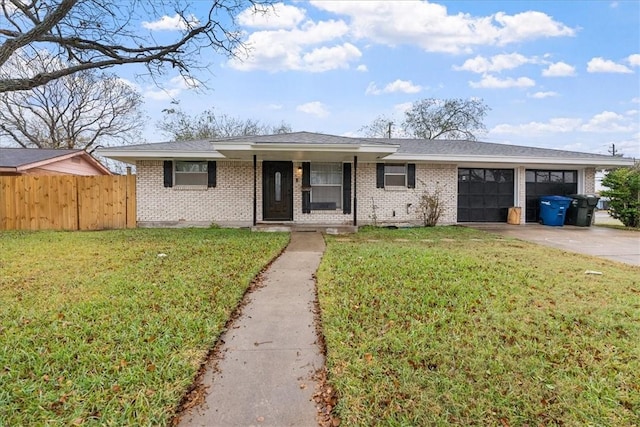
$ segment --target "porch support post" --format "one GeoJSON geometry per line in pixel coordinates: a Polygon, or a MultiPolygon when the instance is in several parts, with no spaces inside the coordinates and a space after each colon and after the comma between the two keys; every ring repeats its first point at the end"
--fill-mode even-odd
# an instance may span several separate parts
{"type": "Polygon", "coordinates": [[[354,156],[353,167],[353,172],[354,176],[353,177],[353,225],[357,227],[357,156],[354,156]]]}
{"type": "Polygon", "coordinates": [[[253,226],[257,226],[257,159],[256,155],[253,155],[253,226]]]}

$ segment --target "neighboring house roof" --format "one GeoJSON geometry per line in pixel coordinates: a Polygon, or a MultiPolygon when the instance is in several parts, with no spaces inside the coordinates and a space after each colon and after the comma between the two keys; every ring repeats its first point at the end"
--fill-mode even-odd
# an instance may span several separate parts
{"type": "Polygon", "coordinates": [[[258,136],[247,136],[195,141],[154,143],[102,149],[101,154],[115,159],[133,163],[137,160],[149,159],[189,158],[194,159],[250,159],[255,155],[264,160],[317,160],[330,158],[335,161],[352,159],[354,155],[363,161],[419,161],[439,163],[526,164],[570,164],[599,167],[633,166],[633,159],[577,152],[474,141],[406,139],[362,138],[345,137],[307,132],[258,136]]]}
{"type": "Polygon", "coordinates": [[[103,174],[108,175],[112,174],[107,168],[83,150],[77,149],[47,149],[25,148],[0,148],[0,172],[14,172],[18,173],[29,169],[38,168],[57,162],[63,161],[75,157],[82,157],[103,174]]]}

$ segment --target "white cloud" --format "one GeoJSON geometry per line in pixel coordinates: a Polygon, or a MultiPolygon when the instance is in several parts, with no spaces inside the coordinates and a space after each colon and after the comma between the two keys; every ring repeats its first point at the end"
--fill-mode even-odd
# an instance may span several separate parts
{"type": "Polygon", "coordinates": [[[396,93],[398,92],[411,94],[418,93],[423,89],[420,85],[416,85],[409,81],[398,79],[386,85],[383,89],[379,89],[374,82],[370,83],[367,88],[365,94],[370,95],[379,95],[385,93],[396,93]]]}
{"type": "Polygon", "coordinates": [[[575,75],[575,67],[572,66],[563,62],[559,62],[552,64],[546,69],[542,71],[542,75],[546,77],[560,77],[571,76],[575,75]]]}
{"type": "Polygon", "coordinates": [[[320,72],[343,68],[348,68],[350,62],[360,58],[362,55],[358,48],[348,42],[340,46],[324,47],[315,49],[310,52],[303,55],[300,62],[300,69],[313,72],[320,72]]]}
{"type": "Polygon", "coordinates": [[[367,66],[363,64],[361,64],[357,66],[356,70],[362,72],[367,72],[368,70],[367,66]]]}
{"type": "Polygon", "coordinates": [[[518,53],[513,53],[511,54],[504,54],[496,55],[490,58],[486,58],[482,56],[476,56],[475,58],[467,59],[462,66],[454,66],[453,69],[459,71],[463,70],[477,73],[498,72],[507,69],[513,69],[525,64],[533,61],[518,53]]]}
{"type": "MultiPolygon", "coordinates": [[[[588,132],[627,132],[635,130],[633,124],[627,117],[617,113],[608,111],[604,111],[601,113],[597,114],[581,127],[580,130],[588,132]]],[[[635,129],[637,129],[636,125],[635,129]]]]}
{"type": "Polygon", "coordinates": [[[631,99],[631,103],[636,103],[640,104],[640,97],[635,97],[631,99]]]}
{"type": "Polygon", "coordinates": [[[195,89],[200,86],[200,82],[190,77],[189,77],[179,75],[172,78],[161,88],[153,87],[149,88],[143,92],[143,96],[149,100],[160,101],[172,100],[177,98],[184,90],[195,89]]]}
{"type": "Polygon", "coordinates": [[[540,91],[532,94],[528,95],[530,98],[541,99],[558,96],[558,93],[553,91],[548,91],[544,92],[540,91]]]}
{"type": "Polygon", "coordinates": [[[455,53],[471,51],[473,47],[487,45],[500,45],[542,38],[575,35],[574,30],[543,13],[530,11],[514,15],[508,15],[501,12],[491,16],[475,17],[465,13],[449,14],[445,6],[427,2],[392,2],[370,1],[360,2],[319,0],[310,3],[319,9],[349,17],[352,36],[390,46],[406,44],[419,46],[426,51],[455,53]]]}
{"type": "Polygon", "coordinates": [[[631,118],[614,112],[604,111],[595,115],[586,121],[580,118],[570,118],[564,117],[556,118],[552,118],[547,122],[532,122],[514,125],[510,124],[501,124],[494,127],[490,132],[497,134],[529,134],[529,135],[549,133],[564,133],[573,132],[596,133],[619,133],[638,132],[640,126],[635,118],[631,118]]]}
{"type": "Polygon", "coordinates": [[[314,72],[319,72],[349,67],[351,63],[359,60],[362,55],[359,49],[351,43],[344,43],[340,45],[315,47],[323,44],[330,43],[335,39],[340,38],[348,32],[348,27],[343,21],[331,21],[316,23],[307,21],[298,28],[290,31],[281,30],[275,31],[261,31],[255,32],[249,36],[245,43],[250,49],[248,57],[241,60],[236,58],[229,61],[230,67],[245,71],[262,69],[274,72],[279,71],[292,70],[314,72]]]}
{"type": "Polygon", "coordinates": [[[640,54],[633,54],[628,57],[627,56],[627,60],[631,66],[640,66],[640,54]]]}
{"type": "Polygon", "coordinates": [[[535,86],[535,81],[527,77],[511,78],[500,79],[494,76],[490,75],[484,75],[481,81],[477,82],[470,81],[469,85],[474,88],[485,88],[500,89],[516,87],[530,87],[535,86]]]}
{"type": "Polygon", "coordinates": [[[632,70],[625,66],[626,65],[616,63],[610,60],[606,60],[600,57],[594,57],[588,62],[587,67],[587,71],[591,73],[632,73],[632,70]]]}
{"type": "Polygon", "coordinates": [[[279,104],[268,104],[266,108],[270,110],[281,110],[283,107],[283,105],[279,104]]]}
{"type": "Polygon", "coordinates": [[[172,17],[166,15],[162,16],[159,20],[151,22],[143,21],[142,26],[147,29],[154,31],[176,31],[188,29],[190,27],[197,26],[199,23],[198,19],[192,15],[188,17],[188,21],[178,14],[177,14],[172,17]]]}
{"type": "Polygon", "coordinates": [[[181,89],[172,88],[174,89],[149,89],[144,92],[144,97],[149,100],[158,101],[165,101],[174,99],[181,93],[181,89]]]}
{"type": "Polygon", "coordinates": [[[541,12],[533,11],[528,11],[511,16],[501,12],[497,13],[494,19],[503,26],[498,42],[502,45],[510,43],[541,38],[564,36],[574,36],[575,30],[563,24],[553,20],[553,18],[541,12]]]}
{"type": "Polygon", "coordinates": [[[405,103],[397,104],[393,106],[394,111],[401,113],[403,113],[407,111],[412,108],[413,104],[412,102],[407,102],[405,103]]]}
{"type": "MultiPolygon", "coordinates": [[[[355,43],[362,40],[365,44],[375,43],[390,46],[404,44],[417,46],[425,51],[454,53],[470,52],[477,46],[496,46],[549,37],[574,36],[575,30],[540,12],[531,11],[510,15],[500,12],[496,14],[482,17],[475,17],[465,13],[449,14],[445,6],[427,2],[337,1],[324,0],[290,5],[279,3],[267,9],[265,13],[256,13],[250,8],[239,14],[238,22],[249,30],[244,44],[250,48],[248,56],[243,60],[233,59],[228,64],[233,68],[241,70],[267,70],[273,72],[291,70],[318,72],[349,67],[362,56],[355,43]],[[309,4],[324,12],[333,13],[345,19],[315,21],[309,18],[305,9],[299,6],[309,4]],[[326,65],[321,59],[329,59],[330,63],[326,65]]],[[[490,68],[494,70],[515,68],[524,59],[520,54],[496,55],[490,68]]]]}
{"type": "Polygon", "coordinates": [[[306,14],[305,10],[297,7],[281,3],[277,3],[271,6],[267,6],[264,11],[256,11],[252,8],[248,8],[242,12],[237,17],[239,25],[255,28],[268,29],[293,29],[304,20],[306,14]]]}
{"type": "Polygon", "coordinates": [[[117,80],[133,89],[137,91],[140,91],[140,89],[139,85],[132,81],[121,77],[117,77],[119,78],[117,80]]]}
{"type": "Polygon", "coordinates": [[[552,118],[547,123],[537,122],[531,122],[517,125],[503,124],[498,125],[489,131],[492,133],[503,134],[519,134],[524,132],[529,134],[552,133],[563,133],[575,131],[582,123],[582,119],[568,118],[552,118]]]}
{"type": "Polygon", "coordinates": [[[303,104],[296,107],[296,110],[301,112],[323,118],[328,116],[329,112],[324,104],[320,102],[316,101],[303,104]]]}

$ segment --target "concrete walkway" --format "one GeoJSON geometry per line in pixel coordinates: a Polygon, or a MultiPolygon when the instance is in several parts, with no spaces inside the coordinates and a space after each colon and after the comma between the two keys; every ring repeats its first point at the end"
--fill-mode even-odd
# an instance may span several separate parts
{"type": "Polygon", "coordinates": [[[181,414],[179,426],[318,426],[316,406],[312,398],[315,387],[312,375],[325,364],[319,345],[314,322],[315,286],[314,276],[324,251],[324,241],[322,235],[316,232],[293,232],[291,236],[291,241],[285,251],[270,267],[265,274],[262,287],[248,295],[248,300],[239,317],[222,337],[223,343],[218,360],[210,360],[203,378],[204,385],[207,389],[204,403],[181,414]]]}

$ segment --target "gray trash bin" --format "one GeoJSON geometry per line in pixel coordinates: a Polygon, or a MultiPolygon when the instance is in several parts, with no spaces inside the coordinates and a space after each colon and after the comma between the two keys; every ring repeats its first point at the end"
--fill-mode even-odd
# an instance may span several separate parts
{"type": "Polygon", "coordinates": [[[577,194],[568,196],[573,199],[567,211],[564,224],[577,226],[588,227],[592,224],[594,212],[599,200],[599,196],[590,194],[577,194]]]}

